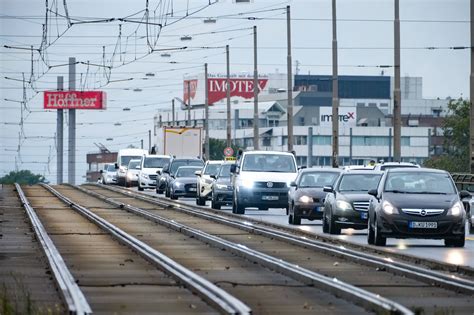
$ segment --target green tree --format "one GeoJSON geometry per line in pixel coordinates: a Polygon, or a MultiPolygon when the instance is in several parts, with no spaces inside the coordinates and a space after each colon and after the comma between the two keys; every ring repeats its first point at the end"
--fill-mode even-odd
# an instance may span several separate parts
{"type": "Polygon", "coordinates": [[[448,105],[448,113],[443,124],[444,138],[444,151],[443,155],[431,158],[424,162],[424,166],[442,169],[451,172],[470,172],[469,162],[470,158],[469,151],[469,135],[470,113],[470,102],[467,100],[459,99],[457,100],[451,100],[448,105]]]}
{"type": "Polygon", "coordinates": [[[45,178],[41,175],[36,175],[31,172],[32,171],[26,170],[21,170],[19,171],[12,171],[8,174],[3,177],[0,178],[0,183],[3,184],[12,184],[16,183],[24,185],[26,184],[31,185],[36,184],[41,182],[45,182],[45,178]]]}
{"type": "MultiPolygon", "coordinates": [[[[226,142],[225,140],[211,138],[209,139],[210,155],[210,159],[213,160],[220,160],[224,159],[224,155],[223,150],[227,147],[226,142]]],[[[234,157],[238,149],[238,147],[234,145],[230,146],[233,148],[234,152],[234,157]]]]}

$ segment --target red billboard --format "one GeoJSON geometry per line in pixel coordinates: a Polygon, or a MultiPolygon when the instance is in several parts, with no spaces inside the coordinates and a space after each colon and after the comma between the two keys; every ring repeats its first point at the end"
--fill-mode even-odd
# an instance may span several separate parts
{"type": "MultiPolygon", "coordinates": [[[[246,100],[253,99],[254,95],[254,82],[253,78],[245,77],[230,77],[230,96],[233,98],[242,98],[246,100]]],[[[204,86],[203,81],[196,79],[185,79],[183,86],[184,102],[187,103],[189,99],[188,88],[190,92],[191,104],[204,104],[204,86]]],[[[211,105],[225,99],[226,97],[226,78],[219,77],[215,78],[208,78],[208,92],[209,104],[211,105]]],[[[268,82],[268,78],[258,78],[258,89],[259,93],[265,89],[268,82]]]]}
{"type": "Polygon", "coordinates": [[[106,109],[106,93],[102,91],[44,91],[44,109],[106,109]]]}

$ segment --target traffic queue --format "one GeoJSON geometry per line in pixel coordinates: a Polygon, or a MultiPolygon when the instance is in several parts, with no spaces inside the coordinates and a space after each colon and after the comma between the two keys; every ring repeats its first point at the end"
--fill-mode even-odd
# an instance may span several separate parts
{"type": "Polygon", "coordinates": [[[205,206],[208,200],[212,209],[219,209],[223,206],[231,206],[234,214],[244,214],[247,208],[266,210],[270,208],[285,208],[289,225],[301,225],[303,220],[321,220],[323,233],[340,235],[342,229],[367,230],[367,243],[384,247],[388,238],[412,238],[443,239],[446,246],[463,247],[465,243],[465,226],[468,221],[468,231],[474,233],[474,220],[470,210],[471,194],[464,190],[458,190],[450,174],[445,171],[420,167],[416,164],[399,162],[373,163],[364,166],[356,165],[337,168],[322,167],[298,168],[294,154],[286,152],[262,151],[239,151],[236,160],[204,161],[200,158],[184,158],[162,155],[137,154],[136,152],[123,152],[118,159],[124,163],[116,166],[117,174],[112,176],[109,164],[103,172],[99,183],[106,184],[118,183],[127,186],[137,186],[140,191],[148,188],[175,200],[182,197],[195,199],[198,206],[205,206]]]}

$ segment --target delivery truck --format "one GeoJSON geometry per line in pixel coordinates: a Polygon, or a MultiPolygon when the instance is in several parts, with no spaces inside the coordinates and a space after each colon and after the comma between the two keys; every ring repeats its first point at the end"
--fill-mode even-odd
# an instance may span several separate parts
{"type": "Polygon", "coordinates": [[[155,141],[155,146],[156,154],[163,155],[170,155],[175,157],[198,158],[202,158],[202,128],[196,127],[162,127],[157,130],[155,141]]]}

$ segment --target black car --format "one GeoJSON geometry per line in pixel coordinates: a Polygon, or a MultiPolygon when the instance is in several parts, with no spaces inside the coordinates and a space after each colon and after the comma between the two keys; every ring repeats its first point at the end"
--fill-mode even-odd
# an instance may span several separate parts
{"type": "Polygon", "coordinates": [[[182,166],[178,168],[175,174],[171,176],[172,179],[170,183],[170,198],[175,200],[181,197],[196,197],[197,193],[197,185],[195,171],[201,170],[202,166],[182,166]]]}
{"type": "Polygon", "coordinates": [[[458,192],[454,183],[449,173],[445,171],[425,168],[402,168],[388,170],[382,178],[377,188],[369,191],[371,196],[369,210],[368,237],[368,243],[385,247],[387,237],[402,238],[419,238],[444,239],[446,246],[464,247],[465,241],[465,230],[466,214],[461,199],[466,197],[470,194],[465,191],[458,192]]]}
{"type": "Polygon", "coordinates": [[[322,191],[325,186],[333,186],[335,182],[341,173],[341,169],[333,168],[324,169],[322,168],[308,168],[300,171],[295,181],[290,183],[290,187],[288,199],[289,203],[288,213],[289,215],[289,224],[300,225],[302,218],[312,220],[317,219],[321,219],[323,215],[324,202],[327,192],[322,191]]]}
{"type": "Polygon", "coordinates": [[[220,209],[222,205],[232,205],[233,193],[233,189],[231,181],[231,171],[230,173],[231,165],[236,163],[225,163],[221,165],[218,175],[211,175],[211,178],[214,178],[215,180],[212,186],[211,201],[211,208],[216,209],[220,209]]]}
{"type": "Polygon", "coordinates": [[[352,171],[348,170],[342,173],[336,182],[335,186],[327,186],[322,190],[328,193],[325,199],[323,217],[323,232],[333,234],[340,234],[342,228],[364,229],[367,228],[369,203],[370,195],[367,194],[369,190],[377,188],[379,182],[384,172],[368,170],[365,171],[361,170],[352,171]]]}
{"type": "Polygon", "coordinates": [[[159,174],[160,175],[157,181],[156,192],[159,194],[165,192],[166,197],[170,197],[170,183],[172,179],[171,175],[175,175],[179,167],[184,166],[198,166],[203,167],[204,163],[201,159],[193,158],[173,158],[168,164],[164,166],[162,170],[159,174]]]}

